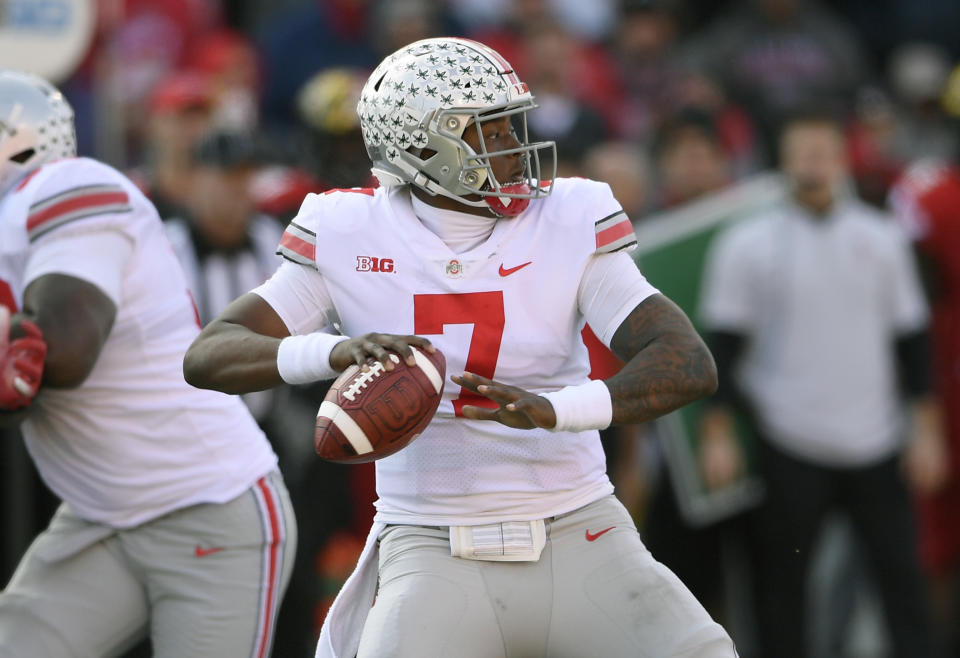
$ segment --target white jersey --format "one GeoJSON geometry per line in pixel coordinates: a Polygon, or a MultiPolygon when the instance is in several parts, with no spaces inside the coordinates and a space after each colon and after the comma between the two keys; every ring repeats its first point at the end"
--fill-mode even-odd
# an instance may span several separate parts
{"type": "MultiPolygon", "coordinates": [[[[277,312],[292,333],[307,333],[332,324],[351,337],[373,331],[426,336],[445,355],[448,375],[469,371],[538,393],[587,382],[590,368],[580,333],[584,325],[583,298],[603,296],[580,288],[586,267],[595,254],[627,249],[636,244],[631,224],[605,184],[581,179],[558,179],[551,197],[534,201],[518,218],[498,220],[489,239],[473,249],[457,255],[415,216],[407,189],[348,190],[309,196],[282,238],[280,253],[300,266],[286,263],[270,282],[256,290],[277,312]],[[313,273],[313,290],[297,289],[283,273],[285,267],[313,273]]],[[[448,379],[437,415],[421,436],[407,448],[376,463],[378,522],[451,525],[543,518],[573,510],[612,492],[597,431],[576,433],[512,429],[494,422],[469,420],[459,415],[463,405],[484,405],[490,401],[463,390],[448,379]]],[[[623,253],[605,257],[625,260],[635,284],[617,302],[614,330],[638,303],[655,292],[623,253]]],[[[613,331],[601,331],[608,344],[613,331]]]]}
{"type": "Polygon", "coordinates": [[[19,309],[27,284],[46,273],[63,273],[95,284],[118,306],[115,320],[95,366],[82,385],[74,389],[41,388],[22,427],[27,446],[45,482],[82,518],[118,527],[132,527],[175,509],[202,502],[222,503],[235,497],[276,466],[276,456],[238,398],[190,387],[182,376],[182,358],[200,329],[185,281],[153,206],[131,182],[114,169],[88,158],[60,160],[40,168],[0,200],[0,302],[19,309]],[[129,254],[123,262],[114,263],[117,250],[129,254]],[[62,248],[66,245],[84,245],[83,253],[62,248]]]}

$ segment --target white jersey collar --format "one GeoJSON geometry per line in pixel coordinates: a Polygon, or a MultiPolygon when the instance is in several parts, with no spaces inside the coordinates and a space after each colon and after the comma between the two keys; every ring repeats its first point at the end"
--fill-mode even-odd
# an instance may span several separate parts
{"type": "Polygon", "coordinates": [[[498,221],[496,217],[485,217],[469,213],[439,208],[426,203],[411,192],[410,197],[413,212],[423,225],[438,237],[456,254],[461,254],[476,248],[490,238],[498,221]]]}

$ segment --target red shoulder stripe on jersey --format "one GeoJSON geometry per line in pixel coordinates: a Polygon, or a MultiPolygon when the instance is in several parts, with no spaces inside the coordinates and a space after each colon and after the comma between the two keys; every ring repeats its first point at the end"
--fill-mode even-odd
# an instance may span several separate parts
{"type": "Polygon", "coordinates": [[[349,193],[362,194],[373,197],[375,193],[374,188],[364,187],[356,187],[354,188],[334,188],[320,193],[324,196],[336,193],[349,193]]]}
{"type": "Polygon", "coordinates": [[[623,219],[615,224],[596,233],[596,248],[599,249],[612,243],[633,233],[633,228],[629,219],[625,215],[623,219]]]}
{"type": "Polygon", "coordinates": [[[56,227],[73,220],[94,215],[130,211],[129,196],[120,186],[106,185],[94,185],[71,189],[34,204],[31,207],[26,226],[29,238],[33,240],[56,227]]]}
{"type": "Polygon", "coordinates": [[[298,255],[306,259],[312,263],[315,259],[315,245],[295,235],[289,231],[283,234],[280,244],[280,252],[282,256],[284,251],[288,251],[298,255]]]}

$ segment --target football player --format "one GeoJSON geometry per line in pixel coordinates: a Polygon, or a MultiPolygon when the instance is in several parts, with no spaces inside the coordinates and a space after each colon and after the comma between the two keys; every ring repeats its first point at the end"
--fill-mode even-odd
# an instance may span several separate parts
{"type": "Polygon", "coordinates": [[[295,546],[295,522],[273,450],[239,399],[187,386],[182,375],[182,356],[200,329],[185,280],[153,206],[129,180],[108,165],[75,156],[73,112],[58,90],[38,77],[0,69],[0,422],[21,424],[26,445],[44,481],[63,501],[47,529],[33,542],[0,598],[0,654],[3,658],[117,655],[149,633],[155,656],[267,656],[280,597],[286,587],[295,546]]]}
{"type": "MultiPolygon", "coordinates": [[[[960,454],[960,302],[960,270],[957,266],[957,250],[960,246],[960,165],[935,159],[923,159],[909,166],[891,191],[890,200],[896,216],[914,242],[931,307],[931,331],[934,369],[947,440],[945,446],[912,446],[906,455],[908,461],[940,465],[940,473],[935,469],[913,482],[917,500],[920,551],[929,579],[938,621],[944,635],[943,642],[955,652],[960,651],[960,634],[956,622],[960,606],[960,454]],[[918,449],[930,452],[930,458],[918,453],[918,449]]],[[[924,475],[922,470],[914,468],[910,471],[924,475]]]]}
{"type": "Polygon", "coordinates": [[[410,346],[442,350],[454,375],[434,420],[412,445],[377,462],[378,511],[365,551],[326,620],[316,655],[366,658],[392,656],[734,656],[733,643],[673,574],[650,556],[625,508],[614,498],[597,432],[613,423],[637,423],[655,418],[714,390],[717,377],[711,356],[683,313],[646,282],[626,252],[635,244],[632,225],[606,185],[583,179],[544,180],[539,171],[540,153],[553,150],[553,143],[528,143],[524,115],[535,106],[529,90],[500,54],[477,42],[444,37],[417,42],[387,57],[369,78],[358,106],[363,135],[380,187],[309,194],[278,248],[287,260],[267,283],[235,301],[192,345],[184,361],[185,376],[193,384],[233,393],[324,379],[372,356],[391,370],[388,349],[414,363],[410,346]],[[589,381],[587,352],[579,334],[585,322],[628,364],[607,381],[589,381]],[[336,326],[339,336],[320,330],[336,326]]]}

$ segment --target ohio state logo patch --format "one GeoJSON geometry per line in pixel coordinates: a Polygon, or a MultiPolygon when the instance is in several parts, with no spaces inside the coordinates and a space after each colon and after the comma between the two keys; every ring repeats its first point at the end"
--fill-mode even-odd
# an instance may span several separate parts
{"type": "Polygon", "coordinates": [[[460,278],[463,273],[463,264],[457,259],[451,259],[445,266],[445,271],[446,275],[452,278],[460,278]]]}

